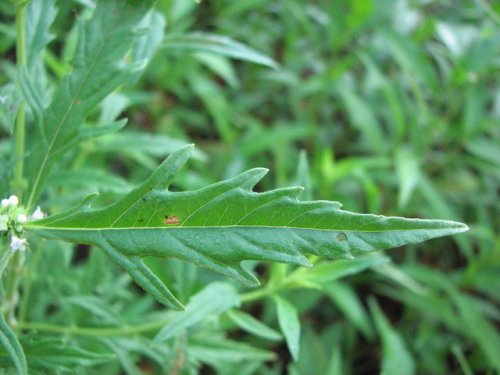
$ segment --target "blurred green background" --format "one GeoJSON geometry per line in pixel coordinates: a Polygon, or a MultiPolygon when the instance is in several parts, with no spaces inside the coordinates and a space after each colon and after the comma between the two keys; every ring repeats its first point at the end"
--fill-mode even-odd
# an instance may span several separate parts
{"type": "MultiPolygon", "coordinates": [[[[65,208],[87,192],[100,190],[104,199],[127,190],[132,182],[148,174],[162,157],[182,143],[195,142],[198,152],[176,184],[177,189],[194,189],[257,166],[270,168],[269,176],[257,187],[262,190],[296,184],[306,186],[303,199],[324,199],[340,201],[346,210],[388,215],[456,220],[469,224],[471,232],[387,252],[395,263],[326,284],[323,290],[290,291],[290,297],[302,314],[301,358],[292,363],[284,344],[266,345],[280,355],[276,362],[256,366],[253,373],[330,374],[412,373],[425,374],[500,373],[500,218],[500,3],[492,1],[374,0],[209,0],[198,3],[186,0],[159,0],[157,7],[158,41],[164,24],[167,39],[196,31],[230,37],[277,61],[275,69],[196,48],[160,48],[141,77],[107,99],[94,116],[105,122],[124,115],[130,119],[124,132],[87,143],[67,163],[88,171],[93,178],[71,180],[71,171],[63,177],[66,201],[61,203],[60,190],[52,196],[65,208]]],[[[53,30],[57,37],[45,59],[51,78],[62,77],[72,56],[74,19],[85,8],[77,2],[58,1],[60,11],[53,30]]],[[[254,316],[270,323],[274,319],[266,304],[249,307],[254,316]]],[[[9,56],[14,38],[4,29],[1,51],[9,56]]],[[[5,142],[0,147],[4,156],[8,153],[5,142]]],[[[270,267],[259,269],[265,278],[270,267]]]]}
{"type": "MultiPolygon", "coordinates": [[[[272,169],[263,189],[298,183],[306,186],[306,198],[338,200],[349,210],[390,215],[457,220],[469,224],[470,233],[388,252],[411,282],[393,270],[378,269],[327,288],[327,296],[313,291],[292,297],[302,307],[304,328],[301,360],[290,368],[290,373],[317,374],[328,372],[329,360],[340,351],[343,362],[341,373],[376,373],[382,354],[372,340],[372,330],[364,327],[357,311],[374,294],[397,334],[406,344],[414,360],[399,355],[400,365],[414,367],[418,373],[448,374],[500,370],[498,326],[500,319],[500,243],[499,239],[500,189],[500,5],[485,1],[277,1],[250,0],[244,1],[205,1],[198,5],[185,1],[160,2],[159,8],[167,15],[167,35],[196,30],[230,36],[277,60],[280,68],[273,70],[204,53],[157,55],[140,84],[154,98],[149,106],[132,109],[133,117],[150,119],[153,127],[164,134],[194,141],[207,155],[208,162],[198,165],[190,186],[212,182],[258,165],[272,169]],[[301,151],[309,164],[309,181],[297,168],[306,166],[301,151]]],[[[383,347],[396,338],[391,334],[380,332],[383,347]]]]}

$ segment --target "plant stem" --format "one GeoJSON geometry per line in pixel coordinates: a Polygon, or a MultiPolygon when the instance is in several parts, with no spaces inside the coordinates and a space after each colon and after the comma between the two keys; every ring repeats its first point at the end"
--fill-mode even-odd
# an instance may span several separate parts
{"type": "Polygon", "coordinates": [[[161,319],[151,321],[146,323],[130,326],[126,325],[117,327],[84,327],[73,325],[64,326],[41,322],[20,322],[17,328],[44,332],[57,333],[78,336],[126,336],[135,335],[160,329],[170,320],[170,317],[166,317],[161,319]]]}
{"type": "MultiPolygon", "coordinates": [[[[306,288],[311,287],[311,284],[304,283],[302,275],[306,272],[307,268],[297,268],[292,272],[281,279],[276,283],[273,282],[269,283],[263,287],[250,292],[246,293],[240,295],[240,300],[242,303],[246,303],[261,299],[265,297],[271,296],[280,290],[287,288],[291,289],[306,288]]],[[[313,256],[309,258],[311,264],[316,264],[321,258],[317,256],[313,256]]]]}
{"type": "Polygon", "coordinates": [[[26,281],[23,289],[23,293],[19,309],[18,319],[20,323],[25,322],[28,309],[28,305],[31,293],[31,289],[34,277],[36,279],[36,271],[42,255],[43,251],[43,244],[44,244],[41,240],[38,244],[28,268],[27,273],[26,281]]]}
{"type": "MultiPolygon", "coordinates": [[[[25,113],[25,102],[23,101],[19,106],[16,118],[16,138],[15,149],[16,165],[15,165],[13,186],[16,193],[21,201],[24,188],[23,172],[24,166],[25,133],[26,118],[25,113]]],[[[25,27],[26,21],[25,17],[26,9],[26,2],[21,2],[16,7],[16,64],[18,68],[27,63],[26,50],[26,34],[25,27]]]]}
{"type": "Polygon", "coordinates": [[[240,301],[243,303],[254,302],[252,301],[258,300],[273,294],[278,288],[269,288],[268,286],[246,293],[240,295],[240,301]]]}
{"type": "MultiPolygon", "coordinates": [[[[16,327],[15,310],[18,300],[18,294],[19,280],[24,262],[25,258],[25,254],[18,251],[11,259],[9,265],[9,275],[5,290],[5,295],[3,303],[5,310],[4,312],[7,323],[12,327],[16,327]]],[[[23,172],[24,164],[25,128],[26,123],[25,110],[25,103],[21,102],[17,112],[15,133],[16,132],[15,154],[16,162],[14,173],[13,188],[21,201],[24,188],[23,172]]],[[[16,4],[16,64],[18,68],[26,64],[27,60],[26,55],[26,32],[25,34],[26,19],[25,15],[27,2],[23,1],[16,4]]]]}
{"type": "Polygon", "coordinates": [[[17,324],[15,314],[15,310],[18,300],[18,292],[19,280],[25,258],[25,254],[19,251],[12,256],[9,266],[9,275],[6,288],[4,299],[2,302],[4,308],[5,320],[10,326],[14,328],[17,324]]]}

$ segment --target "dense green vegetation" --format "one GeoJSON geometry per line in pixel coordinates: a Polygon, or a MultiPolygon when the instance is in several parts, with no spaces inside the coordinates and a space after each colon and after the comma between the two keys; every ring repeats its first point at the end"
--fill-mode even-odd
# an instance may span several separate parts
{"type": "MultiPolygon", "coordinates": [[[[32,0],[25,13],[27,56],[19,54],[19,0],[0,4],[0,200],[16,192],[28,211],[10,209],[9,216],[29,215],[39,203],[44,211],[54,215],[78,205],[85,196],[99,191],[90,211],[69,212],[28,225],[30,250],[12,255],[7,237],[1,239],[0,374],[25,371],[21,346],[31,373],[126,374],[424,374],[500,373],[500,294],[500,204],[500,5],[484,1],[264,0],[161,0],[132,33],[150,4],[146,0],[112,24],[113,0],[103,0],[96,23],[102,26],[102,36],[90,29],[93,1],[32,0]],[[224,216],[228,201],[237,213],[254,206],[247,202],[273,196],[296,196],[293,184],[305,187],[298,200],[272,208],[248,222],[253,226],[266,216],[272,224],[279,209],[300,219],[309,200],[340,201],[345,210],[372,214],[464,222],[471,231],[418,244],[422,240],[464,229],[451,223],[391,221],[406,231],[402,238],[376,237],[385,221],[376,216],[362,216],[336,233],[336,241],[356,253],[352,238],[365,239],[377,249],[409,243],[393,250],[347,259],[323,259],[340,255],[324,251],[327,233],[305,257],[292,240],[279,251],[290,251],[289,258],[254,256],[246,243],[225,260],[182,255],[207,270],[168,256],[182,248],[168,247],[145,259],[115,251],[120,239],[103,234],[99,225],[120,228],[132,226],[120,214],[135,207],[138,213],[134,227],[143,227],[139,213],[157,214],[154,204],[134,206],[134,197],[181,202],[182,211],[161,213],[165,226],[181,224],[189,216],[195,226],[210,226],[213,215],[203,216],[204,197],[223,186],[242,187],[212,209],[231,224],[247,216],[224,216]],[[19,117],[26,99],[26,155],[17,145],[19,117]],[[231,275],[249,284],[256,282],[238,266],[245,259],[262,284],[256,288],[226,277],[231,275]],[[174,152],[189,142],[197,145],[185,167],[187,147],[174,152]],[[42,240],[37,235],[71,240],[85,245],[42,240]],[[75,87],[88,73],[95,78],[90,85],[75,87]],[[373,230],[368,236],[347,232],[361,228],[373,230]],[[188,309],[177,312],[157,303],[154,297],[164,304],[188,309]],[[436,223],[446,226],[446,232],[433,235],[436,223]],[[170,184],[171,195],[152,190],[170,184]],[[430,225],[417,233],[416,222],[430,225]],[[39,141],[55,134],[53,144],[39,141]],[[258,262],[281,260],[292,264],[258,262]],[[138,287],[122,268],[149,293],[138,287]],[[102,42],[106,53],[94,47],[102,42]],[[203,188],[202,193],[181,193],[203,188]]],[[[346,215],[335,203],[315,202],[332,224],[346,215]]],[[[274,233],[265,239],[254,236],[260,246],[279,246],[290,233],[274,233]]],[[[208,233],[197,240],[222,251],[227,242],[220,244],[208,233]]],[[[142,246],[156,235],[152,233],[126,239],[142,246]]]]}

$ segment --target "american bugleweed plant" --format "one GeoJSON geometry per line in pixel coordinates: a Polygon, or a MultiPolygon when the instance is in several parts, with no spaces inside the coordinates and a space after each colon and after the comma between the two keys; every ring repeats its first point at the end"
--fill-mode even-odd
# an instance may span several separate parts
{"type": "MultiPolygon", "coordinates": [[[[1,298],[0,331],[0,373],[34,374],[77,373],[117,373],[123,368],[128,374],[141,373],[130,353],[148,358],[159,370],[177,374],[184,368],[197,369],[201,363],[217,366],[218,359],[214,347],[225,348],[227,355],[258,362],[273,359],[274,353],[230,340],[216,322],[207,318],[224,316],[233,324],[264,339],[282,341],[282,335],[238,308],[241,304],[268,297],[274,298],[280,328],[293,358],[298,357],[300,325],[296,309],[279,291],[289,288],[317,288],[319,280],[329,278],[329,272],[352,273],[389,262],[379,251],[466,231],[468,226],[456,222],[379,216],[346,212],[334,201],[300,201],[301,187],[288,187],[260,193],[251,191],[268,171],[262,168],[252,169],[237,176],[194,191],[181,192],[168,190],[193,151],[193,145],[185,145],[172,152],[145,181],[119,197],[82,196],[77,207],[60,206],[57,197],[71,192],[56,187],[55,175],[74,167],[75,152],[90,145],[97,139],[117,132],[126,125],[124,120],[99,121],[95,110],[110,95],[124,85],[132,85],[158,48],[182,50],[203,50],[273,67],[274,61],[229,38],[199,34],[178,35],[161,40],[155,38],[165,25],[153,8],[153,0],[100,0],[95,7],[90,1],[78,17],[78,26],[68,40],[73,51],[71,69],[64,70],[56,87],[49,83],[42,53],[52,38],[49,29],[57,13],[54,0],[11,0],[16,9],[17,66],[11,83],[1,89],[1,106],[13,135],[11,160],[1,160],[0,252],[1,298]],[[238,282],[207,280],[207,286],[195,295],[175,296],[166,282],[164,258],[181,270],[186,266],[178,260],[215,271],[251,287],[260,285],[251,269],[259,262],[275,262],[301,266],[288,273],[282,266],[274,266],[270,281],[263,288],[240,294],[238,282]],[[72,247],[68,243],[91,246],[90,260],[85,270],[72,276],[59,270],[69,268],[72,247]],[[164,307],[158,310],[149,296],[135,301],[123,273],[112,268],[118,264],[144,290],[164,307]],[[60,301],[47,300],[53,290],[63,288],[76,294],[60,301]],[[65,319],[70,312],[76,321],[90,315],[95,324],[78,325],[65,319]],[[79,290],[74,289],[71,277],[79,280],[79,290]],[[205,328],[188,333],[195,325],[205,328]]],[[[190,290],[176,284],[175,291],[190,290]]]]}

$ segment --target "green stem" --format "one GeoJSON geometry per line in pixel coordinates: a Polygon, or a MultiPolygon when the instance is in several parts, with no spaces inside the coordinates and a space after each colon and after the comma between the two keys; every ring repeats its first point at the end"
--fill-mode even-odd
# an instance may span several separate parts
{"type": "Polygon", "coordinates": [[[240,301],[243,303],[247,303],[255,301],[271,295],[275,293],[278,289],[281,289],[279,287],[275,288],[270,288],[268,286],[246,293],[240,295],[240,301]]]}
{"type": "MultiPolygon", "coordinates": [[[[15,310],[17,305],[19,281],[25,257],[24,253],[18,252],[11,258],[9,266],[9,275],[6,286],[3,304],[6,321],[12,327],[16,327],[15,310]]],[[[13,187],[20,200],[21,200],[24,187],[23,173],[24,163],[25,127],[26,120],[25,113],[25,104],[21,103],[17,112],[16,123],[16,134],[15,151],[16,163],[14,172],[13,187]]],[[[16,64],[18,68],[26,64],[27,60],[26,55],[26,32],[25,34],[26,19],[25,15],[26,11],[26,1],[16,3],[16,64]]]]}
{"type": "MultiPolygon", "coordinates": [[[[16,163],[14,173],[14,179],[13,183],[15,192],[21,201],[24,185],[23,175],[24,163],[25,133],[26,120],[25,111],[25,104],[23,101],[19,106],[16,118],[16,136],[15,151],[16,163]]],[[[26,3],[22,2],[17,5],[16,10],[16,64],[18,68],[27,63],[26,50],[26,33],[25,31],[26,19],[25,15],[26,11],[26,3]]]]}
{"type": "MultiPolygon", "coordinates": [[[[246,293],[240,295],[240,301],[243,303],[247,303],[251,302],[270,296],[283,289],[293,289],[306,288],[311,287],[303,282],[303,276],[306,271],[307,273],[307,268],[298,268],[283,278],[278,280],[277,282],[271,282],[263,287],[250,292],[246,293]]],[[[316,256],[310,258],[311,263],[313,264],[317,263],[320,258],[316,256]]]]}
{"type": "Polygon", "coordinates": [[[141,324],[130,326],[127,325],[118,327],[85,327],[73,325],[65,326],[41,322],[20,322],[18,328],[25,330],[35,330],[41,332],[58,333],[68,335],[93,337],[98,336],[126,336],[135,335],[148,332],[155,331],[165,326],[170,319],[170,317],[166,317],[164,318],[141,324]]]}
{"type": "Polygon", "coordinates": [[[39,241],[38,245],[33,256],[26,274],[27,275],[25,285],[24,285],[22,298],[20,303],[18,319],[20,323],[25,322],[26,318],[33,280],[36,276],[36,271],[42,255],[43,251],[43,241],[39,241]]]}
{"type": "Polygon", "coordinates": [[[5,293],[4,299],[2,303],[4,309],[5,319],[8,324],[12,327],[16,327],[17,323],[15,315],[15,309],[17,304],[18,298],[18,294],[19,280],[25,258],[25,254],[19,251],[15,253],[11,259],[9,266],[9,276],[7,281],[7,285],[5,293]]]}

